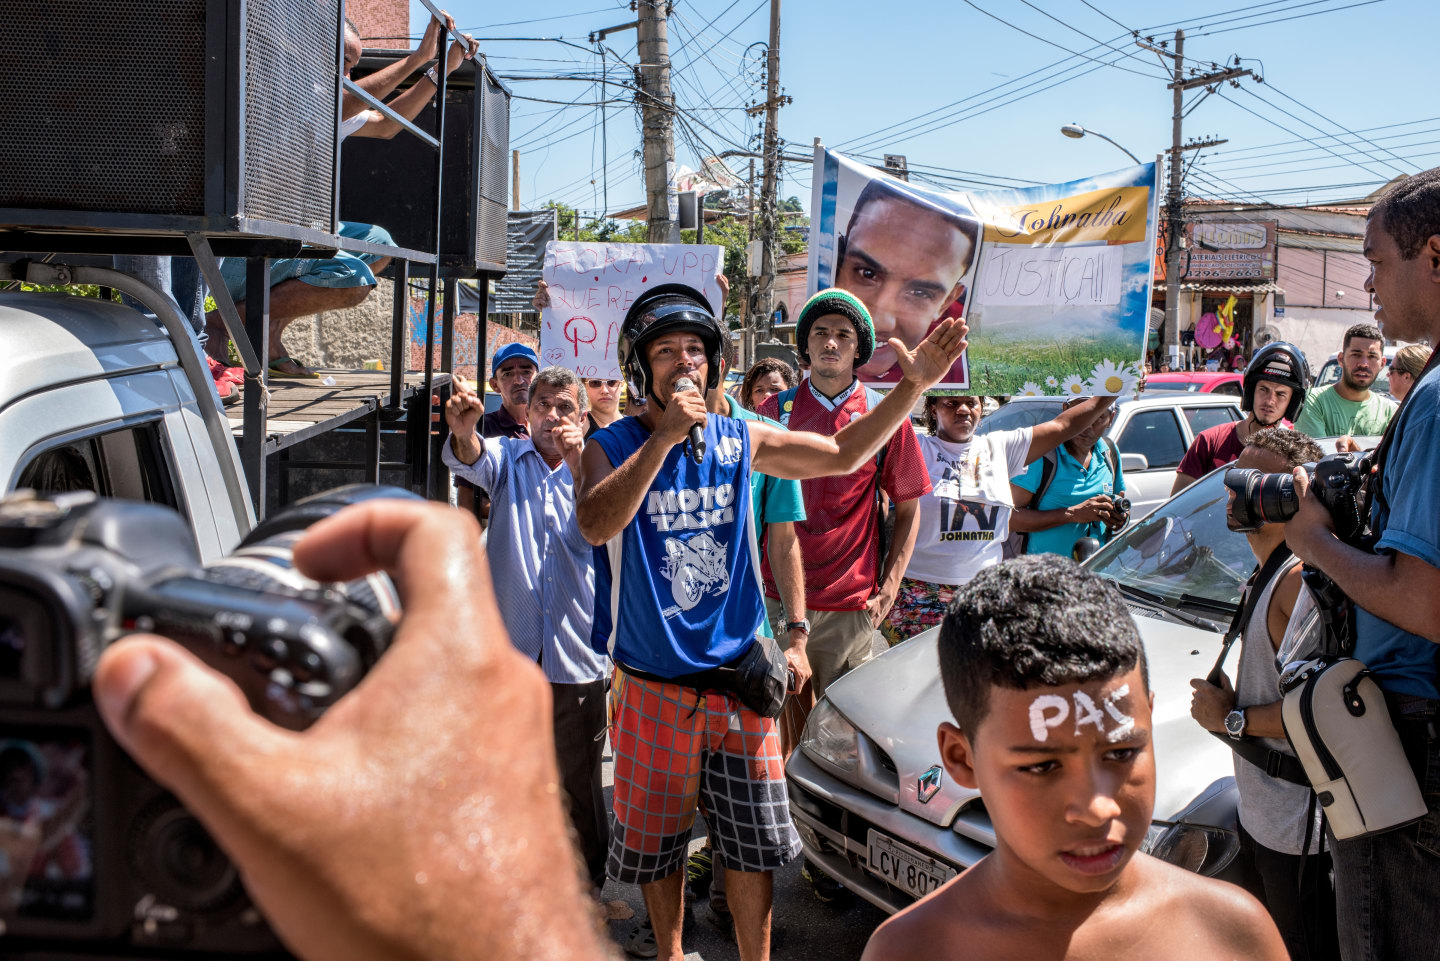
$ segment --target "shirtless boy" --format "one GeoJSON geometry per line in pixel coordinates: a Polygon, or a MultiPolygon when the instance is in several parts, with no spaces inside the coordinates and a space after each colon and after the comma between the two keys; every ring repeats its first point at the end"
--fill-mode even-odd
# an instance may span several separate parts
{"type": "Polygon", "coordinates": [[[983,571],[958,592],[940,630],[940,664],[947,700],[958,724],[942,723],[937,731],[941,758],[951,778],[982,793],[996,833],[996,849],[957,878],[883,924],[870,939],[862,961],[910,959],[1094,959],[1108,961],[1139,959],[1285,959],[1284,944],[1262,905],[1239,887],[1204,878],[1137,852],[1151,822],[1155,785],[1155,760],[1150,739],[1152,702],[1143,649],[1126,608],[1114,588],[1058,554],[1023,556],[983,571]]]}

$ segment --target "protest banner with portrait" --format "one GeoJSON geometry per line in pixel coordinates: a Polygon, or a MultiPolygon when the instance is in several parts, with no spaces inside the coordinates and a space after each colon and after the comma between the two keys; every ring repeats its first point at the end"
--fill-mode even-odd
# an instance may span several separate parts
{"type": "Polygon", "coordinates": [[[724,249],[717,245],[642,244],[571,241],[552,241],[546,245],[543,278],[547,285],[551,304],[541,312],[540,357],[543,365],[559,365],[576,371],[581,378],[621,379],[617,350],[619,330],[627,311],[641,293],[665,285],[682,284],[702,293],[723,325],[724,305],[716,275],[723,266],[724,249]]]}
{"type": "Polygon", "coordinates": [[[1150,308],[1158,193],[1158,164],[1145,164],[1069,183],[987,191],[954,191],[908,182],[817,145],[812,200],[812,233],[807,276],[809,293],[833,286],[851,291],[867,305],[875,323],[877,350],[858,374],[863,383],[880,389],[901,379],[892,348],[880,346],[893,336],[912,349],[945,317],[964,317],[970,327],[969,348],[938,388],[988,395],[1115,395],[1133,392],[1138,381],[1150,308]]]}

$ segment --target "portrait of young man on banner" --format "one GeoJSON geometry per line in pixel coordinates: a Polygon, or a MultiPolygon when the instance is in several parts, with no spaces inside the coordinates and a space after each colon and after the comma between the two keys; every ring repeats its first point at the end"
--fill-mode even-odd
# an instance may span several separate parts
{"type": "MultiPolygon", "coordinates": [[[[955,195],[921,194],[896,177],[882,176],[863,183],[849,208],[837,201],[837,220],[844,219],[846,227],[836,240],[837,265],[832,285],[853,293],[867,306],[875,326],[876,346],[871,359],[858,371],[863,382],[895,383],[901,376],[889,338],[897,337],[911,350],[945,317],[964,317],[966,293],[978,262],[982,226],[972,211],[955,195]]],[[[946,381],[967,381],[963,356],[946,381]]]]}
{"type": "Polygon", "coordinates": [[[906,181],[817,145],[812,205],[813,224],[807,280],[811,292],[838,286],[863,301],[874,321],[876,350],[858,373],[862,383],[881,389],[898,379],[893,349],[883,345],[892,337],[912,348],[946,317],[963,317],[970,326],[969,348],[939,387],[985,395],[1121,395],[1136,389],[1149,314],[1157,164],[1148,164],[1070,182],[1022,188],[958,192],[906,181]]]}

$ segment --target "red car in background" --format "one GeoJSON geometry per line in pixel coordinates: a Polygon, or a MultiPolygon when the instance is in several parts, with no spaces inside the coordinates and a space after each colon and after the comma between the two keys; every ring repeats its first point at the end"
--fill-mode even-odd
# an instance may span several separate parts
{"type": "Polygon", "coordinates": [[[1190,372],[1182,372],[1147,373],[1145,384],[1146,391],[1175,391],[1209,393],[1238,396],[1242,395],[1242,375],[1237,373],[1196,371],[1190,372]]]}

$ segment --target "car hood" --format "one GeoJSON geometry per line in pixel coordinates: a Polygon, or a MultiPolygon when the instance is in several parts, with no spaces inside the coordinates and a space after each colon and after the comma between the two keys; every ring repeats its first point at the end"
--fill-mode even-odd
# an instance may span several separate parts
{"type": "MultiPolygon", "coordinates": [[[[891,757],[899,781],[899,807],[930,822],[947,827],[966,808],[974,807],[979,792],[959,786],[942,770],[940,791],[923,804],[917,797],[919,780],[931,767],[940,763],[936,735],[937,724],[953,719],[946,704],[938,667],[937,628],[911,639],[846,675],[829,688],[826,696],[838,710],[891,757]]],[[[1155,819],[1170,819],[1215,780],[1234,774],[1230,749],[1190,718],[1190,679],[1207,675],[1219,651],[1221,634],[1162,620],[1140,608],[1133,616],[1147,652],[1151,688],[1154,692],[1153,737],[1157,768],[1155,819]]]]}

